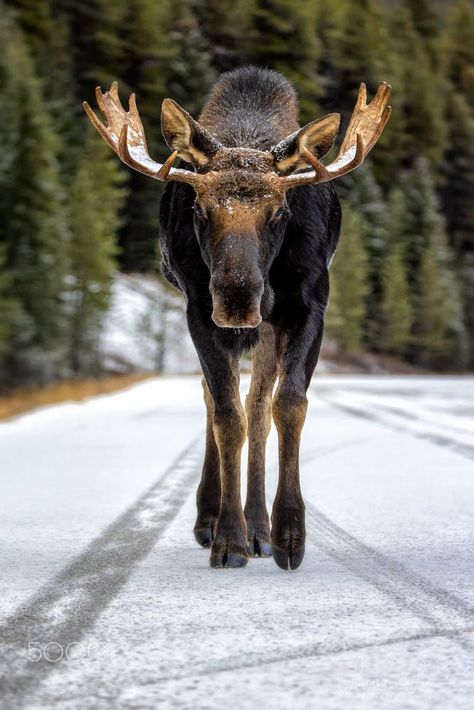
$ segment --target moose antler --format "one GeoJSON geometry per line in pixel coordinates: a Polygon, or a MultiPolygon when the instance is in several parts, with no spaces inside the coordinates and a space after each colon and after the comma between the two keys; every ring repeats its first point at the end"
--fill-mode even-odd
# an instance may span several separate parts
{"type": "Polygon", "coordinates": [[[132,168],[155,179],[162,180],[175,180],[184,182],[194,185],[198,179],[198,175],[192,171],[172,168],[173,163],[177,156],[177,151],[173,152],[164,164],[157,163],[149,156],[144,129],[136,104],[135,94],[131,95],[129,101],[129,110],[125,111],[119,98],[117,82],[113,82],[109,90],[104,95],[100,87],[96,87],[96,97],[97,103],[106,120],[106,125],[99,120],[87,102],[83,103],[87,116],[105,141],[117,154],[123,162],[132,168]]]}
{"type": "Polygon", "coordinates": [[[303,148],[303,153],[306,159],[313,169],[280,178],[287,188],[330,181],[347,173],[362,164],[364,160],[379,138],[387,122],[391,112],[391,106],[387,105],[392,87],[383,81],[379,86],[374,98],[368,105],[366,85],[361,83],[356,104],[352,114],[348,128],[337,157],[335,161],[326,166],[315,157],[307,148],[303,148]]]}
{"type": "MultiPolygon", "coordinates": [[[[206,179],[206,175],[182,169],[176,169],[172,166],[179,152],[178,145],[164,164],[157,163],[149,156],[144,129],[138,111],[134,94],[130,95],[128,112],[124,109],[119,98],[117,82],[113,82],[109,90],[104,95],[98,86],[96,92],[97,103],[106,120],[105,124],[99,120],[87,102],[84,102],[84,108],[89,118],[104,140],[117,154],[123,162],[132,168],[155,179],[162,180],[175,180],[185,182],[196,187],[197,183],[206,179]]],[[[345,136],[335,161],[326,166],[303,145],[300,155],[311,165],[312,169],[279,177],[284,189],[304,185],[330,181],[347,173],[362,164],[365,158],[380,137],[390,115],[391,107],[387,105],[391,90],[390,86],[384,82],[379,87],[373,100],[367,105],[367,93],[365,83],[360,85],[357,101],[345,136]]],[[[199,149],[193,144],[194,152],[199,156],[199,149]]],[[[184,111],[180,109],[185,118],[192,120],[184,111]]],[[[201,138],[205,129],[200,128],[201,138]]],[[[219,145],[220,150],[225,151],[224,147],[219,145]]],[[[171,139],[175,135],[171,132],[171,139]]]]}

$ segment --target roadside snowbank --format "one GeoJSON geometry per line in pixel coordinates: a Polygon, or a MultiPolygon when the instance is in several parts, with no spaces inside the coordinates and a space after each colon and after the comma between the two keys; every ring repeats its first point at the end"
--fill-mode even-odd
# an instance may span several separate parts
{"type": "Polygon", "coordinates": [[[184,299],[177,291],[166,286],[153,276],[133,274],[129,275],[117,273],[113,284],[111,305],[105,320],[100,348],[105,369],[110,372],[124,373],[138,371],[157,371],[169,374],[195,372],[199,371],[199,363],[186,325],[184,299]]]}

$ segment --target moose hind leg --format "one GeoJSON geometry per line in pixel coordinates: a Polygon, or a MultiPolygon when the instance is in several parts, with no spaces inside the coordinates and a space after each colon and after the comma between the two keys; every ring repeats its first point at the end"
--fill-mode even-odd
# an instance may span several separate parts
{"type": "Polygon", "coordinates": [[[247,494],[244,512],[247,524],[248,551],[251,556],[271,557],[270,523],[265,500],[265,458],[266,442],[271,426],[271,413],[272,393],[276,377],[275,337],[273,327],[265,323],[260,326],[260,338],[253,355],[251,383],[246,400],[246,408],[248,423],[248,447],[247,494]]]}
{"type": "Polygon", "coordinates": [[[210,547],[215,536],[215,529],[220,507],[221,488],[219,454],[213,431],[214,411],[214,403],[205,378],[202,383],[207,412],[206,433],[206,447],[201,479],[197,492],[197,517],[194,529],[194,534],[197,541],[202,547],[210,547]]]}

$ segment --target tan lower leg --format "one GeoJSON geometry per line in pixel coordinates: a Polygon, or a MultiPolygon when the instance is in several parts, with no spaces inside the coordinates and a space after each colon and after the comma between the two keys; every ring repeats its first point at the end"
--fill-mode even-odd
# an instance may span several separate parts
{"type": "Polygon", "coordinates": [[[246,437],[247,425],[246,416],[241,402],[239,388],[239,367],[237,361],[232,368],[233,374],[230,393],[223,403],[218,403],[215,407],[213,429],[215,439],[219,453],[221,480],[221,512],[225,513],[228,508],[240,507],[240,464],[241,450],[246,437]]]}
{"type": "Polygon", "coordinates": [[[272,407],[273,415],[278,432],[279,446],[279,478],[278,487],[272,510],[272,553],[276,563],[284,569],[296,569],[301,563],[304,556],[305,536],[305,508],[301,492],[299,476],[299,450],[301,434],[307,410],[307,400],[305,395],[283,381],[279,385],[272,407]]]}
{"type": "Polygon", "coordinates": [[[273,327],[262,323],[259,342],[254,352],[252,366],[252,375],[249,393],[246,399],[246,409],[248,420],[248,437],[249,445],[247,479],[247,496],[245,508],[246,518],[267,517],[265,501],[265,458],[266,442],[271,426],[271,409],[272,393],[276,377],[275,337],[273,327]]]}
{"type": "Polygon", "coordinates": [[[247,561],[247,536],[245,519],[242,511],[240,487],[240,465],[241,451],[246,435],[246,418],[240,398],[239,388],[238,363],[234,366],[230,390],[220,396],[220,401],[215,403],[214,424],[213,431],[219,452],[221,481],[221,500],[220,511],[216,527],[216,535],[212,545],[210,562],[211,566],[218,567],[224,566],[235,567],[243,566],[247,561]]]}
{"type": "Polygon", "coordinates": [[[197,504],[197,517],[194,530],[195,536],[200,545],[206,546],[210,545],[214,536],[216,523],[220,508],[221,487],[220,480],[220,472],[219,453],[215,440],[213,428],[214,416],[214,403],[207,384],[204,377],[202,383],[207,413],[206,432],[206,447],[201,479],[197,492],[196,500],[197,504]]]}
{"type": "Polygon", "coordinates": [[[306,416],[307,406],[307,399],[305,395],[288,391],[283,380],[279,386],[274,399],[272,410],[275,423],[278,432],[279,448],[279,479],[277,496],[292,496],[301,497],[299,477],[299,452],[301,435],[306,416]]]}

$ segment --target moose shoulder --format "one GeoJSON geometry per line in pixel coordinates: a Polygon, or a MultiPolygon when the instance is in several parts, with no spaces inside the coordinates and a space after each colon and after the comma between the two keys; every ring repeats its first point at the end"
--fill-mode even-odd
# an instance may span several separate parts
{"type": "Polygon", "coordinates": [[[105,95],[97,88],[97,102],[108,123],[103,124],[86,103],[85,110],[100,134],[127,165],[154,178],[170,181],[162,199],[160,214],[163,269],[168,279],[182,290],[186,297],[188,326],[202,366],[204,394],[207,411],[206,453],[197,498],[196,541],[211,548],[210,563],[212,567],[238,567],[246,565],[249,556],[273,556],[279,567],[296,569],[304,558],[305,514],[299,479],[299,444],[307,407],[306,392],[318,360],[329,289],[328,266],[337,244],[340,226],[340,207],[331,181],[360,165],[379,137],[389,117],[389,85],[381,84],[372,103],[366,104],[366,89],[362,83],[352,117],[335,161],[325,166],[320,159],[331,149],[339,128],[339,114],[331,114],[299,128],[297,99],[293,87],[281,74],[249,66],[221,76],[197,121],[170,98],[162,101],[162,133],[172,153],[163,166],[149,158],[143,127],[132,95],[127,113],[120,104],[116,82],[105,95]],[[265,447],[272,416],[279,435],[279,481],[270,523],[265,500],[265,447]],[[253,348],[252,379],[244,410],[239,393],[239,358],[243,350],[253,348]],[[243,510],[240,495],[240,455],[246,435],[249,440],[247,500],[243,510]],[[177,157],[185,161],[185,168],[172,167],[177,157]]]}

